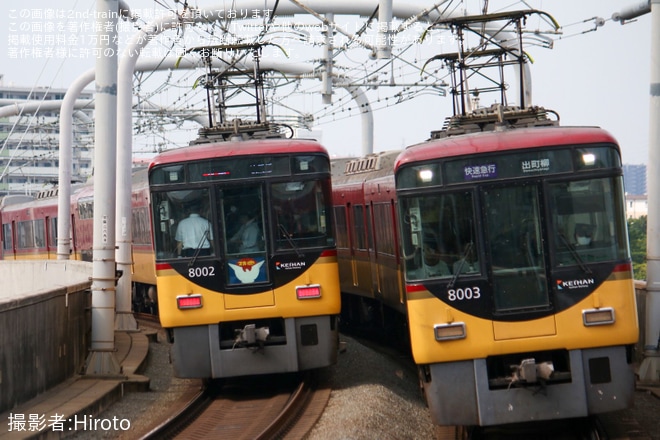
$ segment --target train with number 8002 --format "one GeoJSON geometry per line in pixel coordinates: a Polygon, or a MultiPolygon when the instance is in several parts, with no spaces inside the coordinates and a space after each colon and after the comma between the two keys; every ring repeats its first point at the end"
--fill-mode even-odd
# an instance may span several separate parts
{"type": "Polygon", "coordinates": [[[498,109],[480,118],[472,133],[461,130],[453,136],[451,129],[435,132],[430,140],[398,152],[377,153],[363,158],[338,160],[333,163],[333,192],[344,315],[348,321],[405,322],[422,389],[433,420],[437,425],[480,426],[579,417],[626,408],[632,404],[634,389],[632,350],[639,336],[632,269],[627,234],[620,150],[615,139],[601,128],[562,127],[550,122],[544,109],[498,109]]]}
{"type": "Polygon", "coordinates": [[[180,377],[216,378],[298,371],[323,367],[335,363],[338,349],[338,319],[340,304],[337,258],[331,213],[330,161],[326,150],[315,141],[267,138],[204,143],[162,153],[154,158],[149,169],[149,176],[160,322],[173,335],[172,358],[175,374],[180,377]]]}
{"type": "MultiPolygon", "coordinates": [[[[331,216],[330,164],[326,150],[314,141],[275,138],[228,142],[209,142],[163,153],[154,159],[149,169],[136,170],[133,175],[132,204],[133,310],[159,314],[161,323],[173,337],[172,357],[177,376],[211,378],[307,370],[336,363],[340,301],[336,251],[331,216]],[[203,239],[188,243],[188,236],[176,230],[191,213],[209,221],[203,239]]],[[[37,197],[8,196],[0,204],[0,220],[2,224],[2,259],[56,259],[57,249],[58,197],[54,191],[37,197]]],[[[93,184],[76,186],[72,191],[71,259],[92,261],[93,203],[93,184]]]]}

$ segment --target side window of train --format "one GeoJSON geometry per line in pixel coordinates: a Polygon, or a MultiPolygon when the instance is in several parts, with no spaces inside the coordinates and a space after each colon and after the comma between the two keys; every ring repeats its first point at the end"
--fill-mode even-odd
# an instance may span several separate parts
{"type": "Polygon", "coordinates": [[[336,241],[337,248],[342,249],[347,249],[349,246],[347,223],[346,207],[342,205],[334,206],[334,215],[336,230],[336,241]]]}
{"type": "Polygon", "coordinates": [[[57,245],[57,217],[51,217],[50,219],[49,217],[48,228],[48,245],[52,247],[58,246],[57,245]]]}
{"type": "Polygon", "coordinates": [[[146,207],[139,207],[132,210],[132,231],[133,243],[138,244],[147,245],[151,243],[151,238],[149,235],[149,221],[148,212],[146,207]]]}
{"type": "Polygon", "coordinates": [[[354,241],[353,245],[355,249],[363,250],[367,250],[366,239],[366,231],[365,224],[364,205],[353,205],[353,233],[354,241]]]}
{"type": "Polygon", "coordinates": [[[94,202],[92,197],[79,200],[78,205],[78,211],[80,219],[93,219],[93,204],[94,202]]]}
{"type": "Polygon", "coordinates": [[[395,230],[393,213],[393,200],[390,204],[381,203],[373,205],[374,213],[374,219],[378,222],[379,226],[376,230],[376,241],[379,253],[390,255],[395,255],[395,230]]]}
{"type": "Polygon", "coordinates": [[[38,248],[45,247],[46,243],[45,220],[43,219],[37,219],[33,220],[34,224],[34,241],[33,245],[38,248]]]}
{"type": "Polygon", "coordinates": [[[3,249],[6,250],[13,250],[13,242],[12,225],[9,223],[5,224],[3,224],[3,249]]]}
{"type": "Polygon", "coordinates": [[[23,221],[17,223],[17,239],[18,243],[17,244],[19,249],[26,249],[34,247],[35,240],[34,237],[34,225],[32,221],[23,221]]]}

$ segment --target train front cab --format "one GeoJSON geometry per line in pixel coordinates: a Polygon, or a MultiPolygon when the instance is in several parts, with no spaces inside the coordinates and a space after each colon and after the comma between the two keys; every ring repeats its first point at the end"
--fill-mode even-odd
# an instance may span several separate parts
{"type": "Polygon", "coordinates": [[[618,151],[612,146],[521,152],[416,165],[401,169],[397,177],[404,253],[407,257],[406,284],[410,335],[415,361],[420,367],[420,378],[434,423],[441,425],[490,425],[578,417],[630,407],[634,391],[634,375],[631,366],[631,350],[638,337],[637,315],[624,211],[624,196],[618,151]],[[431,273],[430,266],[443,268],[431,273]]]}
{"type": "Polygon", "coordinates": [[[176,377],[217,378],[300,371],[328,366],[336,362],[338,346],[337,316],[341,310],[336,252],[330,217],[331,201],[328,158],[318,154],[251,156],[236,158],[220,158],[174,164],[152,169],[151,178],[155,237],[158,301],[161,324],[173,332],[172,359],[176,377]],[[210,221],[206,236],[191,248],[177,247],[177,227],[190,214],[185,210],[193,205],[202,217],[210,221]]]}

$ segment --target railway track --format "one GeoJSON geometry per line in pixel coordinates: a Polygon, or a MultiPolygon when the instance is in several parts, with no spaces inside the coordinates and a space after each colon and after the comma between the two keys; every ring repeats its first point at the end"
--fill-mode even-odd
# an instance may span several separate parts
{"type": "Polygon", "coordinates": [[[319,385],[315,372],[301,374],[286,374],[258,377],[248,377],[208,382],[205,388],[180,411],[142,438],[145,439],[160,439],[165,438],[188,439],[223,438],[258,440],[285,438],[290,439],[301,439],[311,430],[323,411],[330,395],[330,389],[319,385]]]}
{"type": "MultiPolygon", "coordinates": [[[[331,390],[319,380],[318,371],[272,375],[207,381],[190,399],[172,410],[171,415],[159,425],[143,436],[142,439],[178,438],[187,439],[216,437],[223,438],[260,440],[284,438],[289,439],[302,439],[315,425],[328,402],[331,390]]],[[[146,326],[161,328],[157,316],[146,314],[135,314],[136,319],[146,326]]]]}

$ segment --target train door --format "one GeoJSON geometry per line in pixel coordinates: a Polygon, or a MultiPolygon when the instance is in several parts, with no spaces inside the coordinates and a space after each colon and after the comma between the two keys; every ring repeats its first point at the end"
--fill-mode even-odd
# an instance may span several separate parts
{"type": "Polygon", "coordinates": [[[358,281],[357,270],[358,264],[356,258],[356,232],[354,226],[356,220],[353,203],[348,202],[345,206],[346,235],[349,266],[348,271],[340,271],[340,275],[342,280],[342,284],[346,284],[348,291],[353,292],[354,288],[358,286],[358,281]],[[351,283],[346,283],[347,280],[351,283]]]}
{"type": "Polygon", "coordinates": [[[57,235],[58,221],[57,217],[53,217],[49,219],[48,225],[49,235],[49,240],[51,251],[54,255],[54,258],[57,258],[57,235]]]}
{"type": "Polygon", "coordinates": [[[352,269],[353,265],[352,248],[350,244],[350,234],[351,232],[349,227],[350,209],[350,205],[335,205],[334,210],[334,216],[336,236],[336,242],[338,258],[339,275],[342,291],[349,291],[352,284],[352,269]]]}
{"type": "Polygon", "coordinates": [[[227,264],[225,271],[225,282],[227,286],[239,287],[255,283],[265,283],[271,281],[268,265],[267,245],[270,241],[266,235],[270,232],[265,223],[263,184],[248,185],[237,187],[223,188],[218,191],[218,211],[222,219],[224,236],[222,240],[227,264]]]}
{"type": "Polygon", "coordinates": [[[45,219],[37,218],[32,221],[33,237],[33,243],[34,251],[35,255],[40,255],[45,254],[44,258],[48,259],[50,256],[48,250],[48,244],[46,240],[46,223],[45,219]]]}
{"type": "Polygon", "coordinates": [[[399,304],[405,304],[405,278],[403,275],[403,265],[401,259],[401,252],[399,236],[399,225],[397,219],[397,205],[393,199],[390,202],[388,215],[391,222],[390,230],[392,239],[391,248],[394,256],[394,260],[397,278],[396,282],[397,290],[399,294],[399,304]]]}
{"type": "Polygon", "coordinates": [[[373,215],[375,232],[374,236],[375,244],[376,259],[378,264],[378,273],[377,271],[379,292],[384,302],[395,307],[401,306],[404,302],[405,288],[402,274],[400,270],[400,265],[397,234],[395,216],[395,201],[391,199],[382,203],[377,203],[373,204],[373,215]]]}
{"type": "Polygon", "coordinates": [[[12,254],[11,259],[17,259],[18,242],[17,223],[15,220],[12,220],[11,225],[11,233],[12,241],[11,250],[12,254]]]}
{"type": "Polygon", "coordinates": [[[3,259],[15,259],[15,238],[13,232],[15,228],[15,224],[13,221],[10,223],[5,223],[2,225],[3,229],[3,244],[2,248],[3,256],[2,254],[3,259]]]}
{"type": "Polygon", "coordinates": [[[370,253],[370,232],[371,228],[369,210],[369,205],[355,204],[353,207],[354,220],[352,225],[354,232],[354,249],[356,266],[354,273],[355,277],[354,283],[358,288],[360,294],[371,297],[373,296],[372,285],[372,279],[370,253]]]}
{"type": "Polygon", "coordinates": [[[74,259],[78,259],[79,252],[78,245],[78,241],[77,230],[75,216],[73,213],[71,214],[70,227],[71,227],[70,232],[71,241],[70,248],[74,259]]]}
{"type": "Polygon", "coordinates": [[[493,297],[495,312],[509,313],[518,310],[528,310],[536,308],[547,308],[550,304],[547,272],[543,249],[540,196],[537,185],[529,184],[525,185],[488,187],[483,190],[485,213],[485,220],[492,271],[493,297]]]}
{"type": "Polygon", "coordinates": [[[373,200],[372,202],[371,200],[367,206],[366,213],[368,250],[370,262],[371,274],[371,285],[372,291],[375,297],[382,297],[381,282],[381,278],[377,246],[378,246],[377,240],[375,234],[375,220],[373,200]]]}
{"type": "Polygon", "coordinates": [[[46,256],[47,259],[56,258],[56,255],[53,254],[52,237],[51,232],[52,234],[51,227],[51,216],[46,216],[44,220],[45,222],[45,235],[44,240],[46,256]]]}
{"type": "Polygon", "coordinates": [[[363,205],[348,205],[353,209],[350,209],[349,224],[349,229],[351,230],[350,237],[352,282],[352,286],[359,287],[359,260],[358,262],[359,254],[358,249],[360,249],[363,238],[363,205]]]}

